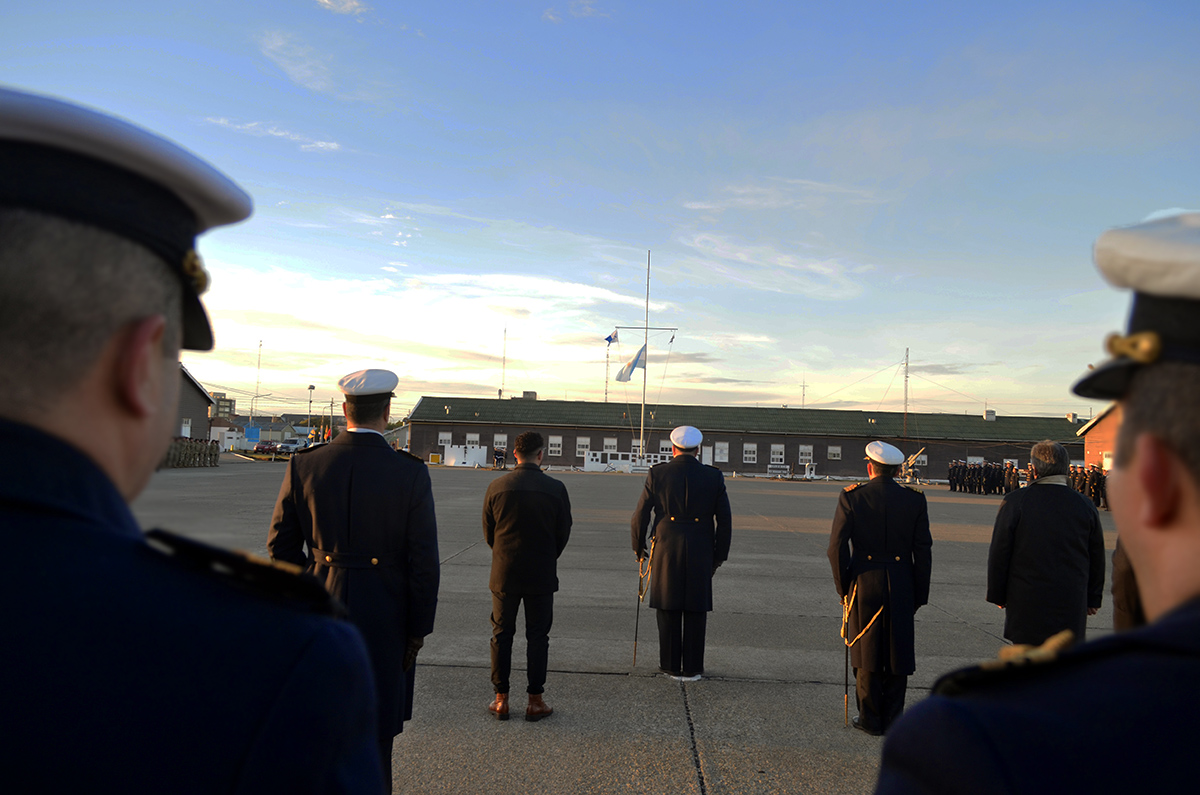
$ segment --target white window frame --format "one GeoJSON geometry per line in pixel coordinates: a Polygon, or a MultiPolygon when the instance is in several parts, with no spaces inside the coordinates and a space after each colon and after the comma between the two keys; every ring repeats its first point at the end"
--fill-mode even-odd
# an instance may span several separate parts
{"type": "Polygon", "coordinates": [[[641,439],[631,439],[631,454],[635,455],[639,455],[641,451],[641,439]]]}
{"type": "Polygon", "coordinates": [[[466,433],[465,438],[465,444],[468,446],[479,446],[480,442],[480,435],[477,431],[473,433],[466,433]]]}
{"type": "Polygon", "coordinates": [[[729,463],[729,442],[721,441],[714,442],[714,457],[713,459],[715,463],[729,463]]]}
{"type": "Polygon", "coordinates": [[[668,455],[672,453],[673,444],[669,438],[667,439],[660,439],[659,448],[659,453],[668,455]]]}
{"type": "Polygon", "coordinates": [[[742,464],[757,464],[757,443],[743,443],[742,458],[742,464]]]}
{"type": "Polygon", "coordinates": [[[803,464],[813,463],[814,459],[814,445],[802,445],[804,444],[798,446],[798,463],[803,464]]]}
{"type": "Polygon", "coordinates": [[[552,457],[562,457],[563,436],[549,436],[547,446],[547,456],[552,457]]]}
{"type": "MultiPolygon", "coordinates": [[[[919,467],[926,467],[928,464],[928,458],[927,454],[921,454],[916,457],[913,465],[919,467]]],[[[1015,461],[1014,464],[1015,467],[1015,461]]]]}
{"type": "Polygon", "coordinates": [[[827,460],[836,460],[840,461],[842,458],[842,449],[840,445],[832,445],[827,448],[827,460]]]}
{"type": "Polygon", "coordinates": [[[438,432],[438,446],[452,446],[452,432],[438,432]]]}
{"type": "Polygon", "coordinates": [[[603,452],[618,452],[618,438],[606,437],[603,440],[603,452]]]}
{"type": "Polygon", "coordinates": [[[770,449],[770,464],[785,464],[785,444],[771,444],[770,449]]]}
{"type": "Polygon", "coordinates": [[[576,437],[576,458],[586,458],[588,453],[590,450],[590,437],[576,437]]]}
{"type": "Polygon", "coordinates": [[[507,434],[494,434],[493,441],[493,448],[507,450],[507,434]]]}

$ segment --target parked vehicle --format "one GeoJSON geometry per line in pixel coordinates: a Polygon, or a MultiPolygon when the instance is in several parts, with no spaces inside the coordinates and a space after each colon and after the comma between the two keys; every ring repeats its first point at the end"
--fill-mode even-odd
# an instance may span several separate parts
{"type": "Polygon", "coordinates": [[[291,454],[306,448],[308,445],[307,440],[299,438],[286,438],[278,446],[277,452],[291,454]]]}
{"type": "Polygon", "coordinates": [[[261,441],[255,444],[254,449],[254,453],[271,453],[278,452],[279,443],[274,441],[261,441]]]}

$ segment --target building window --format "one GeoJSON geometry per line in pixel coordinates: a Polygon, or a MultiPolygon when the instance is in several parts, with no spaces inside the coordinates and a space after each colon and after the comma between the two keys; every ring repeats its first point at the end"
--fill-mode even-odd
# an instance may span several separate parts
{"type": "MultiPolygon", "coordinates": [[[[922,454],[917,456],[914,462],[914,466],[924,467],[927,466],[927,454],[922,454]]],[[[1016,462],[1014,460],[1014,467],[1016,462]]]]}
{"type": "Polygon", "coordinates": [[[668,455],[672,453],[672,442],[668,439],[661,439],[659,449],[660,454],[668,454],[668,455]]]}
{"type": "Polygon", "coordinates": [[[478,446],[480,442],[480,433],[466,433],[466,439],[465,444],[468,446],[478,446]]]}
{"type": "Polygon", "coordinates": [[[590,437],[577,437],[576,442],[576,457],[581,458],[585,458],[590,450],[590,437]]]}
{"type": "Polygon", "coordinates": [[[729,459],[729,442],[715,442],[714,447],[714,461],[720,463],[728,463],[729,459]]]}
{"type": "Polygon", "coordinates": [[[632,439],[631,442],[631,453],[636,455],[640,455],[641,451],[641,439],[632,439]]]}
{"type": "Polygon", "coordinates": [[[493,440],[493,448],[507,450],[507,434],[495,434],[493,440]]]}
{"type": "Polygon", "coordinates": [[[841,446],[832,446],[832,445],[827,448],[827,456],[828,460],[841,460],[842,457],[841,446]]]}
{"type": "Polygon", "coordinates": [[[548,442],[548,448],[547,455],[553,457],[561,457],[562,453],[562,436],[550,436],[548,442]]]}
{"type": "Polygon", "coordinates": [[[438,437],[438,446],[450,446],[452,443],[452,436],[451,432],[439,432],[438,437]]]}
{"type": "Polygon", "coordinates": [[[802,464],[813,463],[813,445],[799,445],[798,458],[798,463],[802,464]]]}
{"type": "Polygon", "coordinates": [[[604,438],[603,443],[603,452],[616,452],[618,449],[618,440],[615,438],[604,438]]]}
{"type": "Polygon", "coordinates": [[[742,463],[747,464],[757,464],[757,444],[753,443],[744,443],[743,448],[742,463]]]}
{"type": "Polygon", "coordinates": [[[785,446],[782,444],[772,444],[770,451],[770,463],[775,464],[785,464],[785,446]]]}

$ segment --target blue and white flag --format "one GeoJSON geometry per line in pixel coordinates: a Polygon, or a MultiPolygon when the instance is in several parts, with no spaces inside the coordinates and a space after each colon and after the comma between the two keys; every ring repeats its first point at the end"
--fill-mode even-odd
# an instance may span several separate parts
{"type": "Polygon", "coordinates": [[[614,330],[612,334],[605,338],[607,343],[610,345],[613,343],[618,341],[618,331],[614,330]]]}
{"type": "Polygon", "coordinates": [[[622,368],[614,379],[619,382],[627,382],[631,381],[633,372],[638,368],[645,370],[646,347],[644,344],[634,357],[629,360],[622,368]]]}

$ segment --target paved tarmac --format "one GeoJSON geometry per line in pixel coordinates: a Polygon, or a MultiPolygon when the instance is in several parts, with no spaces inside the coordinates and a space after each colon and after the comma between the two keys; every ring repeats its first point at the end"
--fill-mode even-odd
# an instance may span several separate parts
{"type": "MultiPolygon", "coordinates": [[[[570,490],[575,522],[570,542],[560,560],[546,697],[555,715],[536,724],[521,721],[524,638],[519,631],[514,648],[513,721],[490,720],[484,708],[492,696],[489,675],[490,551],[482,539],[480,515],[485,486],[500,472],[432,467],[431,473],[437,507],[442,574],[437,623],[420,656],[414,717],[397,741],[393,764],[397,792],[464,793],[862,793],[873,791],[881,741],[843,726],[844,649],[839,634],[841,613],[825,551],[840,484],[727,479],[735,523],[731,556],[714,578],[714,612],[709,616],[705,679],[681,684],[658,675],[654,611],[642,606],[636,668],[632,664],[638,570],[630,545],[629,523],[644,477],[618,474],[554,473],[570,490]]],[[[909,705],[924,697],[935,679],[947,670],[994,656],[1002,644],[1003,612],[984,601],[987,548],[999,498],[950,493],[944,486],[927,487],[934,541],[931,603],[916,615],[917,672],[910,678],[909,705]]],[[[263,554],[271,512],[285,468],[282,462],[250,462],[225,454],[219,468],[160,471],[133,508],[144,527],[165,527],[214,544],[263,554]]],[[[1107,583],[1104,608],[1088,621],[1090,638],[1112,627],[1107,583]]],[[[1111,514],[1101,513],[1109,549],[1116,539],[1111,514]]]]}

